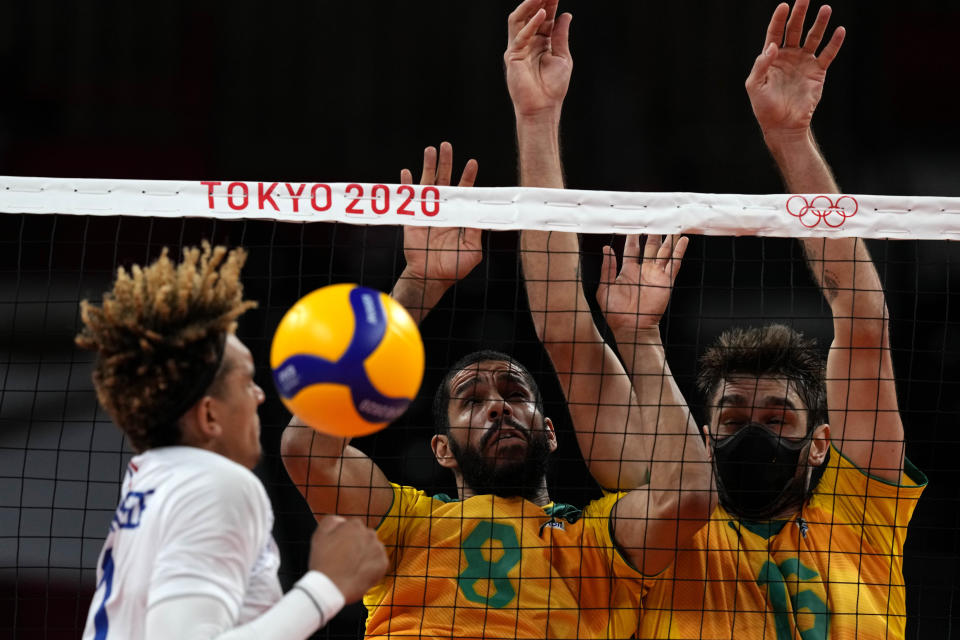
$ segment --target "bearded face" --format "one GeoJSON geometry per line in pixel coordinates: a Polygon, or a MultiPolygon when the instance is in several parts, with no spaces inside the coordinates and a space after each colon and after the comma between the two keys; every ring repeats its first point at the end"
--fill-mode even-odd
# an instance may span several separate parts
{"type": "Polygon", "coordinates": [[[530,499],[543,484],[551,451],[545,429],[527,430],[511,420],[499,427],[490,429],[481,439],[479,446],[475,446],[469,442],[462,446],[450,438],[450,448],[457,462],[465,484],[478,494],[491,494],[501,497],[522,497],[530,499]],[[504,456],[497,455],[502,451],[504,456]]]}
{"type": "Polygon", "coordinates": [[[545,486],[545,476],[548,459],[556,444],[551,421],[543,417],[539,407],[536,389],[528,373],[509,361],[491,360],[478,362],[457,372],[450,380],[448,413],[449,425],[446,441],[464,483],[476,494],[491,494],[503,497],[530,497],[545,486]]]}

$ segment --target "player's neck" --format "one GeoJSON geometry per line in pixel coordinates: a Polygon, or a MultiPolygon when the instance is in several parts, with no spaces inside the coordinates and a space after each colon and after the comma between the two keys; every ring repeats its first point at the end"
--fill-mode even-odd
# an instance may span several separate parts
{"type": "MultiPolygon", "coordinates": [[[[513,496],[501,496],[506,498],[511,497],[523,498],[541,507],[548,505],[552,501],[550,497],[546,482],[546,477],[543,477],[538,485],[520,492],[513,496]]],[[[462,478],[458,478],[458,492],[461,500],[465,500],[480,495],[489,495],[485,493],[476,491],[471,487],[463,482],[462,478]]]]}

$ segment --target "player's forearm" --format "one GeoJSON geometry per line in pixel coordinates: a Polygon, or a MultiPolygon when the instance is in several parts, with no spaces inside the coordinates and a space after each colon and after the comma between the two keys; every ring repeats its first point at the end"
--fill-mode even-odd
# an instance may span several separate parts
{"type": "Polygon", "coordinates": [[[564,182],[559,139],[559,113],[541,115],[533,117],[517,116],[517,136],[520,185],[525,187],[564,188],[564,182]]]}
{"type": "Polygon", "coordinates": [[[873,344],[886,341],[888,316],[883,289],[876,268],[862,239],[852,238],[831,239],[807,238],[802,243],[809,268],[831,308],[837,337],[850,336],[852,341],[861,341],[873,344]]]}
{"type": "Polygon", "coordinates": [[[279,601],[259,617],[239,627],[233,627],[233,621],[225,606],[207,596],[186,596],[164,600],[149,609],[145,622],[145,639],[150,640],[177,638],[185,640],[289,640],[304,639],[327,624],[345,605],[344,596],[324,574],[311,570],[279,601]]]}
{"type": "MultiPolygon", "coordinates": [[[[859,325],[856,330],[862,333],[875,333],[884,331],[882,322],[886,315],[884,298],[878,275],[862,240],[850,238],[803,238],[801,242],[812,274],[831,307],[835,320],[844,323],[852,321],[859,325]]],[[[810,129],[799,131],[764,131],[765,140],[790,192],[813,194],[836,194],[840,189],[810,129]]]]}
{"type": "Polygon", "coordinates": [[[281,435],[281,453],[285,462],[289,459],[308,459],[329,460],[332,465],[341,458],[351,439],[347,437],[337,437],[325,434],[311,428],[294,416],[281,435]]]}
{"type": "Polygon", "coordinates": [[[653,439],[651,461],[651,486],[671,491],[702,491],[710,488],[710,469],[702,464],[706,458],[696,423],[667,363],[658,326],[652,326],[625,334],[622,330],[614,333],[641,409],[642,425],[656,436],[645,436],[653,439]]]}
{"type": "Polygon", "coordinates": [[[838,193],[839,189],[831,170],[820,150],[811,129],[776,131],[764,131],[764,138],[768,148],[775,161],[789,193],[838,193]]]}
{"type": "Polygon", "coordinates": [[[650,488],[661,517],[677,517],[681,522],[681,526],[692,532],[700,527],[716,505],[717,497],[713,484],[712,468],[707,453],[707,449],[693,419],[687,419],[681,422],[661,421],[657,426],[650,469],[650,488]]]}
{"type": "Polygon", "coordinates": [[[683,424],[690,422],[695,431],[696,426],[686,402],[674,378],[667,362],[658,325],[633,331],[614,330],[614,336],[626,369],[631,378],[633,388],[644,415],[644,423],[651,425],[658,425],[662,423],[683,424]]]}
{"type": "MultiPolygon", "coordinates": [[[[571,356],[577,342],[588,341],[595,329],[590,311],[580,285],[580,265],[578,240],[575,233],[531,231],[521,232],[521,261],[529,305],[538,336],[549,350],[554,349],[551,354],[571,356]]],[[[565,362],[565,356],[554,364],[564,367],[569,371],[570,363],[565,362]]]]}
{"type": "Polygon", "coordinates": [[[396,282],[390,296],[405,307],[418,325],[423,319],[434,307],[448,290],[450,283],[426,278],[411,273],[405,269],[396,282]]]}

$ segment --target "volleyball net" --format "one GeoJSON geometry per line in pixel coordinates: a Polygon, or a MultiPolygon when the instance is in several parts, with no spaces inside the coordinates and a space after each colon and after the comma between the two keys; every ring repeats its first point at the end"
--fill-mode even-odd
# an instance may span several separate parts
{"type": "MultiPolygon", "coordinates": [[[[668,360],[684,396],[695,405],[697,359],[725,328],[780,322],[817,339],[824,355],[833,336],[829,307],[811,277],[796,237],[865,237],[884,287],[890,314],[891,346],[908,456],[931,480],[912,520],[904,554],[908,638],[947,637],[960,600],[960,501],[955,493],[960,481],[960,248],[960,199],[831,194],[759,195],[613,192],[503,188],[464,189],[415,185],[203,181],[175,182],[0,177],[0,563],[0,634],[34,638],[76,638],[83,625],[95,583],[97,557],[117,503],[122,472],[132,452],[98,404],[91,383],[91,355],[74,348],[81,299],[99,300],[120,266],[150,262],[162,251],[209,242],[244,247],[250,255],[243,274],[246,296],[260,303],[240,320],[239,335],[252,351],[267,400],[260,410],[264,458],[257,470],[273,502],[286,588],[304,571],[313,518],[279,461],[279,436],[290,418],[274,391],[267,359],[273,331],[286,310],[304,294],[330,283],[351,282],[389,292],[403,268],[403,226],[484,228],[482,263],[449,291],[421,324],[428,367],[420,394],[406,414],[383,432],[356,441],[393,481],[455,496],[452,478],[436,464],[428,440],[434,434],[431,397],[446,369],[463,354],[487,347],[511,354],[535,374],[561,441],[548,475],[552,500],[580,506],[601,494],[579,453],[561,390],[531,321],[519,259],[519,229],[579,233],[584,289],[593,305],[604,245],[622,250],[625,234],[688,234],[691,240],[661,327],[668,360]]],[[[360,637],[364,610],[354,605],[316,637],[360,637]]],[[[595,321],[609,339],[601,314],[594,308],[595,321]]]]}

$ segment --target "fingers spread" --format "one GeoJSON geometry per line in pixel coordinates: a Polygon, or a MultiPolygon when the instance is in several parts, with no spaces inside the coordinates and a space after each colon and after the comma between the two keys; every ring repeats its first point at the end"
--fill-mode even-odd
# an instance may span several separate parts
{"type": "Polygon", "coordinates": [[[657,234],[649,234],[647,237],[646,243],[644,247],[643,262],[647,263],[655,259],[656,257],[662,242],[661,237],[657,234]]]}
{"type": "Polygon", "coordinates": [[[413,184],[412,174],[409,169],[405,168],[401,170],[400,184],[413,184]]]}
{"type": "MultiPolygon", "coordinates": [[[[612,247],[608,246],[604,246],[602,250],[603,254],[600,278],[601,287],[605,289],[609,285],[613,284],[616,278],[616,260],[615,253],[612,247]]],[[[598,288],[598,299],[601,299],[601,290],[598,288]]]]}
{"type": "Polygon", "coordinates": [[[669,272],[672,279],[675,279],[681,265],[689,243],[688,237],[684,236],[679,236],[675,243],[669,272]]]}
{"type": "Polygon", "coordinates": [[[845,36],[845,28],[841,26],[836,29],[830,40],[816,60],[825,71],[836,57],[843,43],[845,36]]]}
{"type": "Polygon", "coordinates": [[[803,25],[809,4],[809,0],[796,0],[793,10],[787,23],[784,44],[785,47],[799,47],[802,34],[803,25]]]}
{"type": "Polygon", "coordinates": [[[459,182],[459,186],[464,187],[472,187],[475,183],[478,171],[478,162],[474,159],[469,159],[464,168],[459,182]]]}
{"type": "Polygon", "coordinates": [[[442,142],[440,147],[439,162],[437,172],[436,184],[442,186],[449,186],[451,181],[453,162],[453,154],[452,145],[448,142],[442,142]]]}
{"type": "Polygon", "coordinates": [[[789,12],[789,5],[784,2],[777,6],[768,26],[766,37],[764,44],[764,50],[772,42],[779,45],[783,42],[784,32],[789,12]]]}
{"type": "Polygon", "coordinates": [[[624,262],[631,261],[635,263],[639,262],[641,257],[640,242],[640,234],[632,234],[627,236],[625,243],[623,256],[624,262]]]}
{"type": "Polygon", "coordinates": [[[808,53],[814,54],[819,46],[827,27],[832,10],[829,5],[823,5],[820,9],[814,23],[808,32],[806,39],[803,45],[803,50],[808,53]]]}
{"type": "Polygon", "coordinates": [[[436,179],[437,163],[437,151],[435,147],[430,146],[424,149],[423,168],[420,183],[422,185],[433,185],[436,179]]]}

